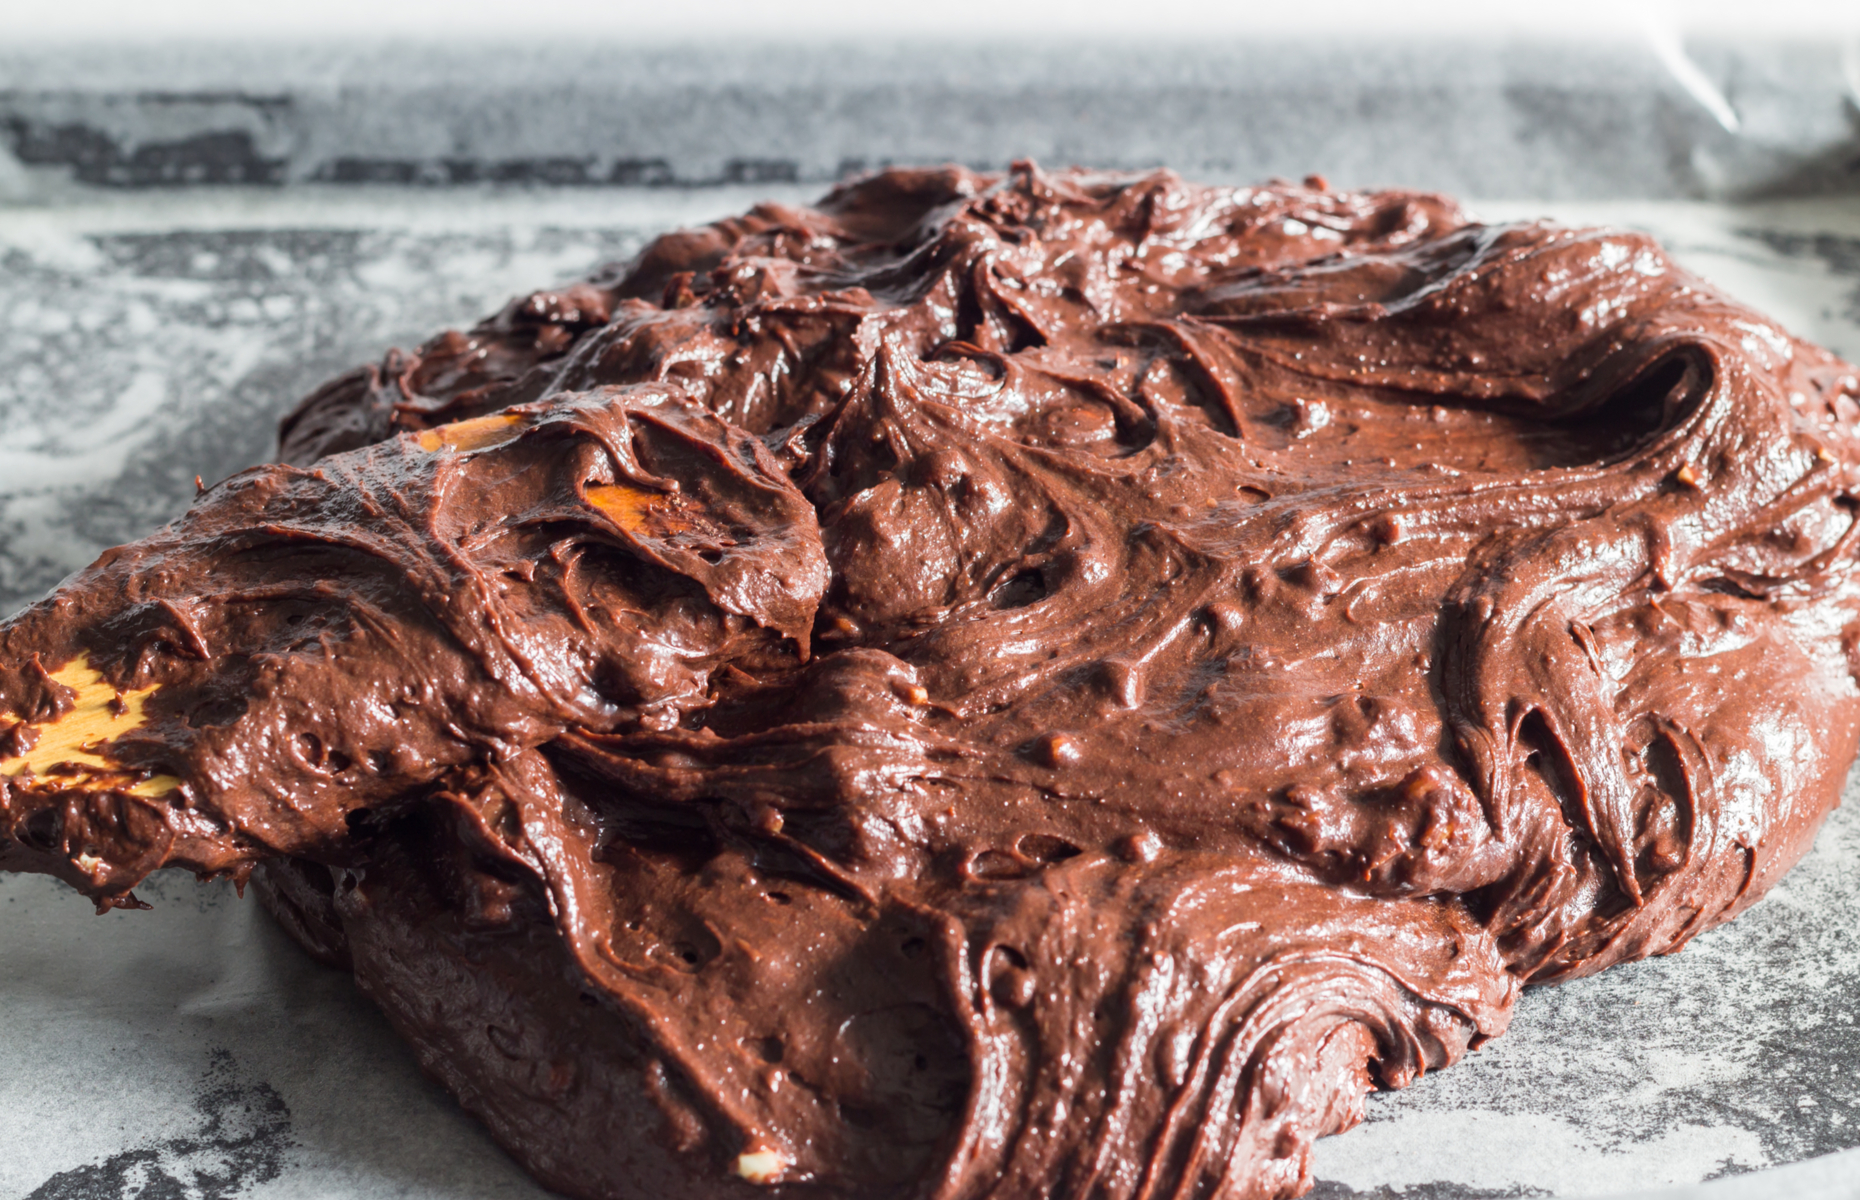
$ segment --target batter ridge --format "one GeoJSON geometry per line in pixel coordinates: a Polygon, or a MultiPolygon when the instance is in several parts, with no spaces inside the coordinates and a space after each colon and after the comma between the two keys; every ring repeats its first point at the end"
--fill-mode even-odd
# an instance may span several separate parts
{"type": "Polygon", "coordinates": [[[1442,196],[1291,185],[1227,188],[1018,165],[1004,174],[892,169],[838,187],[813,209],[776,206],[658,239],[635,259],[329,383],[283,420],[280,459],[207,488],[181,520],[106,555],[0,630],[0,868],[54,873],[107,909],[160,866],[247,881],[312,953],[351,970],[436,1076],[546,1185],[581,1197],[1257,1198],[1306,1190],[1312,1139],[1356,1123],[1368,1088],[1402,1086],[1503,1032],[1520,987],[1675,949],[1755,901],[1806,850],[1855,756],[1860,383],[1854,368],[1712,290],[1634,232],[1475,223],[1442,196]]]}

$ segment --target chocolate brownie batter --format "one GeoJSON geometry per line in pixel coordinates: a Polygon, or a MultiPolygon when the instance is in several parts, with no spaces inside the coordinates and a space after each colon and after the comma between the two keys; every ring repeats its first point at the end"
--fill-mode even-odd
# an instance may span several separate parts
{"type": "Polygon", "coordinates": [[[1673,949],[1751,903],[1804,852],[1855,754],[1860,381],[1852,368],[1710,290],[1634,233],[1474,224],[1442,197],[1283,185],[1236,189],[1018,167],[1006,175],[893,170],[838,188],[815,209],[774,207],[657,240],[636,260],[331,383],[284,421],[282,460],[208,488],[181,521],[105,557],[0,629],[0,867],[51,872],[109,907],[158,866],[248,878],[307,947],[350,968],[439,1076],[543,1182],[577,1197],[1279,1197],[1306,1188],[1311,1140],[1357,1121],[1366,1088],[1401,1086],[1503,1030],[1519,987],[1673,949]]]}

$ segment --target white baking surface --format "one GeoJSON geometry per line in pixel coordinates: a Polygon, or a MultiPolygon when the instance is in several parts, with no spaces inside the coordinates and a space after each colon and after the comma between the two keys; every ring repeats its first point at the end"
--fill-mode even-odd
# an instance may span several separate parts
{"type": "MultiPolygon", "coordinates": [[[[490,311],[511,294],[572,277],[602,259],[629,255],[651,231],[741,209],[767,188],[689,191],[509,192],[366,189],[151,193],[0,209],[0,615],[17,609],[109,545],[141,535],[184,508],[196,473],[215,478],[264,457],[279,408],[331,373],[490,311]]],[[[472,1200],[543,1195],[433,1083],[345,976],[308,962],[250,901],[170,873],[141,890],[156,910],[94,917],[85,901],[43,878],[0,877],[0,1196],[55,1200],[213,1200],[330,1197],[472,1200]]],[[[1364,1127],[1318,1144],[1318,1195],[1424,1198],[1640,1193],[1722,1177],[1697,1196],[1860,1197],[1860,1131],[1860,817],[1852,803],[1835,815],[1810,858],[1754,911],[1678,956],[1527,994],[1506,1037],[1402,1093],[1372,1097],[1364,1127]]],[[[1860,201],[1813,200],[1740,207],[1670,202],[1475,204],[1482,215],[1633,225],[1657,233],[1681,261],[1809,338],[1860,359],[1860,201]]]]}

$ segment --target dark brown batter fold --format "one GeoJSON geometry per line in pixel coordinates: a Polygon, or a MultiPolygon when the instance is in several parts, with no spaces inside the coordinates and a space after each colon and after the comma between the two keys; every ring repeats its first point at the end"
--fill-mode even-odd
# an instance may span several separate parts
{"type": "Polygon", "coordinates": [[[164,864],[258,881],[271,909],[313,953],[351,968],[436,1074],[548,1185],[584,1197],[1232,1198],[1294,1196],[1308,1186],[1311,1139],[1355,1123],[1368,1087],[1401,1086],[1503,1030],[1519,987],[1674,949],[1750,904],[1806,850],[1855,753],[1860,382],[1853,368],[1712,291],[1636,233],[1473,224],[1443,197],[1037,171],[993,177],[956,169],[887,171],[841,187],[811,210],[775,206],[656,241],[636,260],[330,383],[283,422],[281,461],[217,484],[171,527],[106,555],[0,633],[0,867],[53,872],[107,907],[164,864]]]}

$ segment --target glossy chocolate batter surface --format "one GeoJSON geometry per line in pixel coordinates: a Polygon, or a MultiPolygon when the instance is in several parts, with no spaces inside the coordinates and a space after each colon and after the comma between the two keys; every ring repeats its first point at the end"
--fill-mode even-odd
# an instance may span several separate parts
{"type": "Polygon", "coordinates": [[[1502,1031],[1518,987],[1672,949],[1756,899],[1806,848],[1855,751],[1856,372],[1713,292],[1636,234],[1473,224],[1441,197],[1279,185],[1238,190],[1023,168],[998,178],[955,170],[887,172],[837,190],[811,211],[775,207],[659,240],[637,260],[331,383],[285,421],[283,459],[208,489],[182,521],[107,556],[0,631],[0,866],[53,872],[108,905],[161,864],[260,877],[265,897],[302,942],[355,972],[439,1077],[546,1183],[583,1196],[1267,1197],[1304,1188],[1311,1138],[1353,1124],[1368,1086],[1398,1086],[1502,1031]]]}

